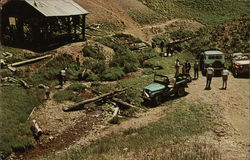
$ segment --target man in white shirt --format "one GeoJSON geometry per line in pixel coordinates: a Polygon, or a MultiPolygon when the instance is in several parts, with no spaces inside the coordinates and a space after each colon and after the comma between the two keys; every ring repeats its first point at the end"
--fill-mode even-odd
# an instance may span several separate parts
{"type": "Polygon", "coordinates": [[[211,89],[210,85],[211,85],[212,78],[214,75],[214,68],[213,70],[211,63],[207,69],[206,76],[207,77],[206,88],[204,89],[209,89],[210,90],[211,89]]]}
{"type": "Polygon", "coordinates": [[[49,86],[44,86],[45,93],[47,101],[49,98],[50,100],[50,90],[49,86]]]}
{"type": "Polygon", "coordinates": [[[225,66],[224,69],[222,71],[222,78],[223,82],[222,89],[226,89],[227,87],[227,79],[228,81],[229,72],[225,66]],[[225,87],[224,88],[224,86],[225,86],[225,87]]]}
{"type": "Polygon", "coordinates": [[[176,59],[175,64],[176,73],[175,71],[175,78],[179,73],[179,71],[180,63],[178,59],[176,59]]]}

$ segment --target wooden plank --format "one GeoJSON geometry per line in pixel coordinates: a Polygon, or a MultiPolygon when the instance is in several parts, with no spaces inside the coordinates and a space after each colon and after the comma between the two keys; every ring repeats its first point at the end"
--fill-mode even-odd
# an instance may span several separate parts
{"type": "Polygon", "coordinates": [[[10,64],[11,67],[15,67],[28,64],[31,63],[32,63],[48,58],[53,56],[51,55],[46,55],[44,56],[43,56],[31,59],[23,61],[10,64]]]}

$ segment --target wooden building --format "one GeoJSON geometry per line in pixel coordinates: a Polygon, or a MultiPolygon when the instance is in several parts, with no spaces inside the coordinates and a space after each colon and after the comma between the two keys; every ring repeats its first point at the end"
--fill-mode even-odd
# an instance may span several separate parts
{"type": "Polygon", "coordinates": [[[72,0],[10,0],[2,6],[1,15],[1,42],[4,44],[39,45],[47,46],[59,43],[68,41],[85,39],[85,24],[86,16],[88,12],[72,0]]]}

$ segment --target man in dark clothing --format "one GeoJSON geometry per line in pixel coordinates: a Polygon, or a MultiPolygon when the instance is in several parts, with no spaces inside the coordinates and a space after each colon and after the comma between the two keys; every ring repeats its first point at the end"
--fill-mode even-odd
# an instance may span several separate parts
{"type": "Polygon", "coordinates": [[[163,51],[165,44],[163,40],[162,40],[160,44],[161,53],[162,51],[163,53],[163,51]]]}
{"type": "Polygon", "coordinates": [[[199,77],[199,65],[198,61],[195,61],[194,66],[194,79],[198,79],[199,77]]]}
{"type": "Polygon", "coordinates": [[[184,67],[185,65],[185,69],[186,73],[190,74],[189,73],[191,68],[191,65],[188,60],[186,61],[184,67]]]}

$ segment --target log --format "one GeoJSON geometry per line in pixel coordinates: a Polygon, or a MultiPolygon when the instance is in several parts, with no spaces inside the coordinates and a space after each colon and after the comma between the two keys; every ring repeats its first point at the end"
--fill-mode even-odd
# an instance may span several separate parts
{"type": "Polygon", "coordinates": [[[29,121],[30,117],[32,116],[34,111],[38,108],[36,107],[34,107],[31,112],[26,121],[29,121]]]}
{"type": "Polygon", "coordinates": [[[84,105],[89,103],[99,101],[105,98],[109,98],[114,96],[116,94],[124,91],[128,89],[129,88],[123,88],[125,89],[118,90],[103,94],[99,96],[89,99],[82,101],[76,104],[69,107],[63,108],[63,111],[68,112],[66,111],[71,111],[80,110],[84,108],[84,105]]]}
{"type": "Polygon", "coordinates": [[[34,135],[38,137],[42,135],[42,129],[41,129],[35,119],[34,121],[33,119],[32,124],[32,130],[34,134],[34,135]]]}
{"type": "Polygon", "coordinates": [[[117,107],[113,109],[115,110],[114,111],[112,116],[109,120],[108,122],[110,123],[117,124],[118,122],[118,117],[119,107],[117,107]]]}
{"type": "Polygon", "coordinates": [[[3,81],[17,83],[21,85],[22,86],[27,89],[28,87],[29,89],[29,86],[25,81],[20,79],[16,79],[12,77],[5,77],[1,79],[3,81]]]}
{"type": "Polygon", "coordinates": [[[6,67],[13,72],[15,72],[17,69],[13,67],[12,67],[9,65],[6,67]]]}
{"type": "Polygon", "coordinates": [[[112,118],[116,117],[118,115],[119,107],[115,107],[117,108],[114,108],[114,112],[113,113],[112,118]]]}
{"type": "MultiPolygon", "coordinates": [[[[116,103],[120,104],[129,108],[134,108],[144,110],[144,109],[137,107],[129,103],[125,102],[120,99],[113,97],[112,97],[111,101],[115,102],[116,103]]],[[[91,90],[98,95],[101,95],[101,92],[95,90],[91,90]]]]}
{"type": "Polygon", "coordinates": [[[14,67],[15,67],[27,64],[39,61],[47,58],[52,57],[52,55],[46,55],[44,56],[43,56],[31,59],[23,61],[10,64],[9,66],[14,67]]]}
{"type": "Polygon", "coordinates": [[[26,90],[27,88],[28,90],[29,86],[24,80],[20,79],[19,82],[26,90]]]}
{"type": "Polygon", "coordinates": [[[120,99],[116,98],[114,98],[110,99],[116,103],[120,104],[129,108],[130,108],[143,109],[138,107],[137,107],[129,103],[125,102],[120,99]]]}

